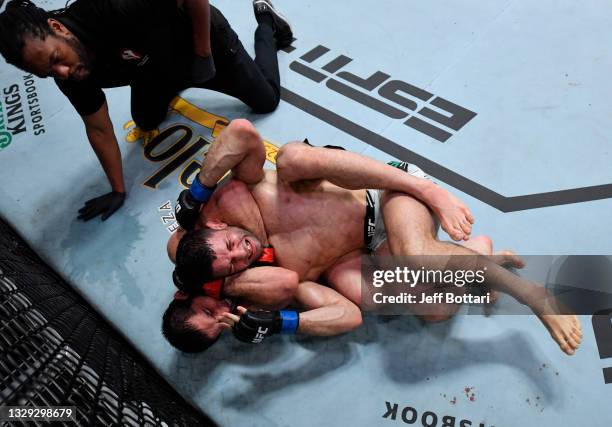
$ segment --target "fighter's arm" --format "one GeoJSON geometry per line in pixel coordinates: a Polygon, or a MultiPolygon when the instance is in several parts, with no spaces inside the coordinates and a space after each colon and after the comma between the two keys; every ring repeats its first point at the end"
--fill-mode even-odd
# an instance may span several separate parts
{"type": "Polygon", "coordinates": [[[292,302],[298,288],[299,281],[297,273],[281,267],[262,266],[248,269],[239,273],[225,278],[223,288],[223,295],[237,301],[243,305],[252,306],[268,310],[278,310],[284,308],[292,302]]]}
{"type": "Polygon", "coordinates": [[[362,323],[362,318],[360,308],[333,289],[314,282],[307,281],[299,284],[295,297],[296,302],[305,310],[300,313],[300,322],[297,332],[303,334],[321,336],[327,336],[336,335],[350,331],[359,327],[362,323]]]}
{"type": "Polygon", "coordinates": [[[262,180],[264,176],[263,167],[266,156],[262,138],[254,127],[247,119],[236,119],[231,122],[220,134],[213,143],[207,153],[198,176],[199,181],[205,186],[212,187],[229,171],[233,172],[233,177],[247,184],[255,184],[262,180]]]}
{"type": "Polygon", "coordinates": [[[279,332],[298,333],[307,335],[324,336],[336,335],[350,331],[360,326],[362,322],[362,318],[359,308],[354,304],[334,290],[311,281],[301,282],[295,294],[295,303],[305,310],[299,313],[293,310],[271,311],[262,311],[248,310],[242,306],[238,306],[238,315],[231,313],[224,313],[224,323],[234,329],[234,335],[241,341],[257,343],[261,342],[264,338],[279,332]]]}
{"type": "Polygon", "coordinates": [[[347,151],[313,147],[303,143],[293,142],[285,145],[279,150],[276,164],[279,178],[289,183],[304,180],[325,179],[338,186],[352,190],[373,188],[406,193],[420,200],[433,210],[440,220],[445,231],[455,240],[467,239],[471,231],[471,225],[474,220],[468,208],[454,196],[431,181],[413,176],[401,170],[359,154],[347,151]]]}
{"type": "Polygon", "coordinates": [[[298,284],[298,275],[293,271],[279,267],[256,267],[226,278],[224,283],[223,292],[225,296],[239,301],[252,309],[279,310],[285,308],[293,301],[303,310],[299,316],[299,326],[296,333],[311,335],[324,336],[341,334],[357,328],[361,323],[361,314],[359,308],[354,304],[334,290],[311,281],[305,281],[298,284]]]}
{"type": "Polygon", "coordinates": [[[232,121],[219,135],[209,149],[204,159],[199,173],[193,181],[189,190],[185,190],[180,193],[175,211],[177,220],[183,229],[193,229],[198,219],[201,206],[210,200],[217,183],[225,174],[231,171],[234,178],[247,184],[256,184],[264,178],[263,166],[265,161],[265,151],[262,139],[252,124],[248,120],[238,119],[232,121]]]}

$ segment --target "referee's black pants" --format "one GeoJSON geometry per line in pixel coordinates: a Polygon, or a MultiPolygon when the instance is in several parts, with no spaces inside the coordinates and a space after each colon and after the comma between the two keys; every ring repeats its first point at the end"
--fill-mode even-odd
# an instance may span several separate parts
{"type": "MultiPolygon", "coordinates": [[[[214,90],[237,98],[250,107],[256,113],[268,113],[274,111],[280,102],[280,78],[278,65],[276,44],[272,27],[264,23],[259,24],[255,32],[255,61],[251,58],[225,18],[219,13],[215,22],[211,24],[211,44],[216,70],[216,76],[198,87],[214,90]]],[[[162,78],[152,91],[150,84],[141,84],[137,82],[131,83],[131,108],[132,116],[137,126],[146,131],[157,128],[166,116],[170,101],[182,90],[192,86],[188,83],[172,83],[170,76],[166,82],[162,78]]]]}

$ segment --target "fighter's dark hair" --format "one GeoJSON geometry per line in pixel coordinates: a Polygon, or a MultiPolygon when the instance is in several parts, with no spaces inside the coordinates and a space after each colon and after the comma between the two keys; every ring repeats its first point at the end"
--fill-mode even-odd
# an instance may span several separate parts
{"type": "Polygon", "coordinates": [[[26,39],[30,37],[37,38],[43,40],[48,36],[54,34],[47,21],[51,17],[55,15],[56,11],[50,12],[38,7],[29,0],[10,0],[7,4],[5,9],[0,15],[0,53],[5,59],[9,63],[21,68],[24,67],[22,53],[26,39]]]}
{"type": "Polygon", "coordinates": [[[210,338],[198,331],[189,323],[189,319],[197,313],[191,308],[192,298],[184,300],[173,300],[164,313],[162,323],[162,332],[167,341],[174,347],[179,350],[186,353],[197,353],[205,351],[217,341],[219,336],[214,338],[210,338]]]}
{"type": "Polygon", "coordinates": [[[188,231],[181,239],[178,245],[176,255],[176,272],[184,283],[199,283],[200,285],[214,279],[213,274],[212,264],[216,257],[215,253],[208,240],[214,230],[206,228],[188,231]]]}

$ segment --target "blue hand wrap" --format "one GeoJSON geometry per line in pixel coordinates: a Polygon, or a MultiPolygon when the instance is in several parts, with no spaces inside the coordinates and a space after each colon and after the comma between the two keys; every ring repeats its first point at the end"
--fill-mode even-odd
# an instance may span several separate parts
{"type": "Polygon", "coordinates": [[[211,197],[216,188],[216,184],[214,187],[208,187],[200,183],[197,175],[193,181],[190,187],[190,193],[195,200],[201,203],[207,202],[211,197]]]}
{"type": "Polygon", "coordinates": [[[280,310],[281,322],[281,333],[286,334],[295,334],[298,328],[299,324],[299,314],[297,311],[287,310],[280,310]]]}

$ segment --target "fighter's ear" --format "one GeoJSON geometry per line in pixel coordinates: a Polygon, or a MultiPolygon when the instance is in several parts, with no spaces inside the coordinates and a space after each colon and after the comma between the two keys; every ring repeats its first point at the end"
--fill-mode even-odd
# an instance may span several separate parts
{"type": "Polygon", "coordinates": [[[167,252],[168,256],[173,263],[176,264],[176,254],[179,242],[185,234],[185,230],[179,227],[170,237],[167,243],[167,252]]]}
{"type": "Polygon", "coordinates": [[[174,300],[185,300],[189,299],[189,295],[184,292],[179,290],[179,291],[176,292],[174,296],[174,300]]]}
{"type": "Polygon", "coordinates": [[[68,36],[72,34],[68,28],[64,26],[61,22],[57,20],[52,18],[47,18],[47,22],[52,31],[58,36],[68,36]]]}
{"type": "Polygon", "coordinates": [[[209,228],[215,230],[222,230],[227,228],[228,226],[227,224],[219,220],[215,219],[208,219],[205,224],[207,228],[209,228]]]}

